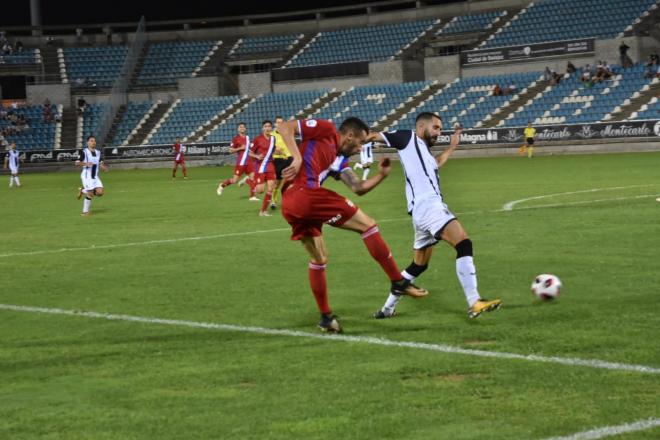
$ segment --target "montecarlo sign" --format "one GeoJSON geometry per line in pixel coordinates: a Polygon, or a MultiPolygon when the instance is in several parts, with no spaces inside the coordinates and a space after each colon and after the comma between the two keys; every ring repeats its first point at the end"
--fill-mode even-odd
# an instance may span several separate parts
{"type": "Polygon", "coordinates": [[[540,43],[527,45],[503,47],[498,48],[467,51],[461,52],[461,64],[466,65],[523,60],[551,56],[555,56],[588,53],[594,52],[595,43],[593,38],[582,39],[540,43]]]}
{"type": "MultiPolygon", "coordinates": [[[[660,120],[647,120],[645,121],[638,121],[603,123],[566,125],[535,125],[538,142],[599,140],[606,139],[641,138],[650,138],[655,137],[660,140],[660,120]]],[[[524,126],[515,128],[500,128],[465,130],[461,135],[461,144],[507,144],[524,142],[524,126]]],[[[438,145],[449,145],[451,132],[443,132],[438,138],[438,145]]]]}

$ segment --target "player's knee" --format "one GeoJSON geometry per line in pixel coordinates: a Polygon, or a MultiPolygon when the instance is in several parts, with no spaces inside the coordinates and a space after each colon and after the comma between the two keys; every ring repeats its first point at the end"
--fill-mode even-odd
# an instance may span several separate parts
{"type": "Polygon", "coordinates": [[[99,189],[96,189],[94,192],[95,196],[99,197],[103,196],[104,193],[103,190],[99,189]]]}
{"type": "Polygon", "coordinates": [[[455,248],[457,253],[457,259],[467,256],[473,256],[473,246],[471,241],[468,237],[456,244],[455,248]]]}

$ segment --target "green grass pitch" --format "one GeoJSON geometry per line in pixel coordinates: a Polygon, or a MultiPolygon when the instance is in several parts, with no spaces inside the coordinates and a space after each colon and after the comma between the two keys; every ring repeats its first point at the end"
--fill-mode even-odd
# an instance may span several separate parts
{"type": "MultiPolygon", "coordinates": [[[[539,439],[660,417],[660,378],[658,374],[469,355],[363,343],[24,312],[0,309],[0,438],[7,439],[371,439],[539,439]]],[[[327,227],[325,233],[329,251],[328,278],[330,302],[347,335],[434,344],[487,351],[597,360],[660,367],[660,184],[660,153],[518,158],[451,159],[440,174],[444,196],[473,239],[481,295],[503,299],[503,308],[471,321],[466,318],[466,304],[455,274],[455,251],[439,243],[428,271],[418,280],[431,294],[422,300],[403,299],[395,319],[376,321],[369,317],[385,300],[389,283],[356,234],[327,227]],[[556,273],[565,285],[559,300],[548,303],[535,302],[529,287],[538,273],[556,273]],[[506,203],[523,199],[509,211],[501,210],[506,203]]],[[[231,167],[189,169],[191,180],[171,182],[169,170],[112,171],[102,176],[107,195],[93,201],[91,217],[79,217],[82,203],[74,199],[80,178],[73,172],[22,175],[23,188],[7,188],[8,176],[1,177],[0,303],[317,333],[318,314],[307,281],[307,256],[299,243],[290,241],[286,223],[279,213],[270,218],[257,217],[259,204],[247,201],[247,188],[229,187],[220,198],[214,193],[218,180],[231,176],[231,167]]],[[[401,269],[411,261],[412,227],[406,213],[402,172],[397,163],[391,176],[369,195],[350,198],[377,221],[401,269]]],[[[660,427],[616,437],[623,439],[658,439],[660,427]]],[[[326,185],[349,196],[347,188],[334,181],[326,185]]]]}

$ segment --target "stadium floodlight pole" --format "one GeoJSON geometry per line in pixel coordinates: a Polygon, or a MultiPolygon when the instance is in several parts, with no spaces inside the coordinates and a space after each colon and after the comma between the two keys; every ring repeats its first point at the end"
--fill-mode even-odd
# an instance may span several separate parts
{"type": "MultiPolygon", "coordinates": [[[[42,23],[41,10],[40,0],[30,0],[30,4],[31,24],[32,27],[41,27],[42,23]]],[[[41,30],[39,29],[32,29],[32,36],[41,36],[41,30]]]]}

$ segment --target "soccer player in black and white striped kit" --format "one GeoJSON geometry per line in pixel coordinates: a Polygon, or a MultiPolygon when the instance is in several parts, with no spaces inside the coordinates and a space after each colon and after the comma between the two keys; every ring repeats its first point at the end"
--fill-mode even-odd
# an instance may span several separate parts
{"type": "MultiPolygon", "coordinates": [[[[472,243],[460,222],[449,210],[443,199],[438,171],[445,163],[458,145],[461,131],[460,126],[456,128],[449,147],[435,158],[429,149],[443,128],[441,117],[433,113],[425,112],[418,115],[415,122],[415,130],[403,130],[370,134],[368,141],[382,141],[389,147],[396,148],[403,168],[406,184],[405,190],[408,211],[412,218],[415,237],[413,246],[414,252],[413,262],[401,273],[406,279],[413,281],[426,270],[432,255],[433,246],[442,240],[446,242],[456,250],[456,273],[465,295],[468,305],[468,318],[477,318],[481,313],[497,309],[501,304],[500,299],[490,300],[481,298],[477,288],[476,271],[473,260],[473,248],[472,243]]],[[[395,316],[395,307],[402,296],[390,293],[382,309],[374,314],[375,318],[380,319],[395,316]]]]}
{"type": "Polygon", "coordinates": [[[83,208],[81,216],[89,216],[93,196],[100,197],[104,195],[104,188],[99,176],[101,169],[108,172],[108,168],[104,163],[101,157],[101,151],[96,149],[96,140],[94,136],[87,137],[87,147],[79,152],[79,156],[75,163],[76,167],[82,167],[81,177],[82,185],[79,189],[78,200],[84,195],[83,208]]]}
{"type": "Polygon", "coordinates": [[[10,178],[9,185],[10,189],[15,183],[17,187],[21,186],[18,174],[19,174],[19,170],[20,152],[16,148],[16,144],[12,142],[9,146],[9,148],[6,154],[4,162],[4,169],[7,169],[8,165],[11,173],[10,178]]]}

